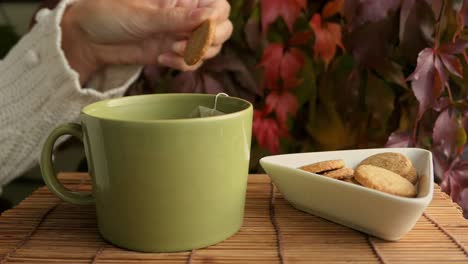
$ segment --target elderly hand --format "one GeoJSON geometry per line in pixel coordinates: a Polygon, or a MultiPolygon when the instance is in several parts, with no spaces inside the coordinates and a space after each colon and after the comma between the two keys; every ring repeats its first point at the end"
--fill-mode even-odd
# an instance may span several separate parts
{"type": "Polygon", "coordinates": [[[227,0],[88,0],[80,0],[69,7],[65,13],[61,24],[63,34],[62,47],[69,63],[80,75],[80,82],[85,83],[91,75],[106,65],[125,64],[137,64],[141,65],[158,64],[185,71],[194,70],[200,66],[202,62],[189,67],[184,61],[183,56],[188,38],[191,32],[207,19],[217,20],[216,34],[212,45],[203,59],[208,59],[217,55],[225,41],[231,36],[233,28],[232,24],[228,19],[230,10],[230,6],[227,0]]]}

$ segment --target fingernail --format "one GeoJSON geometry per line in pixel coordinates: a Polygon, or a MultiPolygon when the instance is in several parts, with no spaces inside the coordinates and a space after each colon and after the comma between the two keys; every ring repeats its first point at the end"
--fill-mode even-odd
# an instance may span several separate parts
{"type": "Polygon", "coordinates": [[[198,8],[190,12],[190,19],[192,19],[198,21],[202,21],[209,18],[213,15],[214,11],[213,9],[209,8],[198,8]]]}

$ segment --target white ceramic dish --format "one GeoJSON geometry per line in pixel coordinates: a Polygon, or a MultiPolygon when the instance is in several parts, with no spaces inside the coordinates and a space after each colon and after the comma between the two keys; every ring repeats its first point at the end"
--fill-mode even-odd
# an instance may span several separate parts
{"type": "Polygon", "coordinates": [[[264,157],[259,161],[285,198],[293,206],[298,209],[383,239],[393,241],[399,239],[412,229],[432,199],[434,185],[432,156],[430,151],[414,148],[387,148],[383,149],[368,149],[289,154],[264,157]],[[371,155],[383,152],[398,152],[407,156],[413,163],[420,177],[418,196],[414,198],[406,198],[388,194],[351,183],[333,179],[312,173],[297,169],[300,166],[324,160],[343,159],[348,167],[355,168],[362,160],[371,155]]]}

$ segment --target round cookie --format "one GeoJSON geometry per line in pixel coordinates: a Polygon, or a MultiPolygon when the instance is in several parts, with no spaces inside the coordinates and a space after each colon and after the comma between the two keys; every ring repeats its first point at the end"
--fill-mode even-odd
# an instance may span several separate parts
{"type": "Polygon", "coordinates": [[[324,172],[323,175],[332,178],[337,179],[341,179],[352,178],[354,173],[354,170],[350,168],[340,168],[342,169],[338,169],[324,172]]]}
{"type": "Polygon", "coordinates": [[[406,179],[395,173],[389,170],[379,167],[371,165],[360,165],[355,172],[354,177],[358,182],[364,186],[387,193],[405,197],[416,197],[417,191],[414,185],[406,179]]]}
{"type": "Polygon", "coordinates": [[[410,171],[405,178],[409,180],[412,184],[416,184],[418,180],[418,175],[416,170],[413,165],[410,171]]]}
{"type": "Polygon", "coordinates": [[[184,60],[187,65],[194,65],[200,61],[210,46],[213,40],[215,32],[215,22],[211,20],[206,20],[195,30],[193,32],[187,43],[186,49],[184,55],[184,60]]]}
{"type": "Polygon", "coordinates": [[[326,171],[334,170],[343,168],[345,165],[344,160],[339,159],[341,160],[331,160],[323,161],[307,165],[300,167],[300,169],[314,173],[320,173],[326,171]]]}
{"type": "Polygon", "coordinates": [[[386,153],[381,153],[370,156],[361,162],[360,165],[371,165],[383,168],[391,171],[407,179],[414,184],[417,179],[417,174],[415,169],[411,161],[405,156],[399,153],[393,152],[384,152],[386,153]]]}

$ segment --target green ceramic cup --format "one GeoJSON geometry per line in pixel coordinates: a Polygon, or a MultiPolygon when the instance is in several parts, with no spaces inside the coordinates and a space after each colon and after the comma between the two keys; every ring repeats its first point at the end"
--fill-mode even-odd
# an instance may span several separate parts
{"type": "Polygon", "coordinates": [[[43,178],[50,190],[65,201],[76,204],[95,204],[99,229],[103,238],[120,247],[143,252],[176,252],[205,247],[223,241],[238,231],[243,223],[244,209],[250,152],[253,106],[245,100],[231,97],[218,97],[217,109],[226,115],[200,118],[187,118],[191,112],[199,106],[213,107],[215,96],[202,94],[158,94],[126,97],[101,101],[87,106],[81,112],[81,124],[65,124],[53,130],[45,143],[41,158],[41,167],[43,178]],[[60,184],[54,171],[51,157],[54,143],[61,135],[71,135],[83,141],[93,186],[92,194],[70,192],[60,184]]]}

